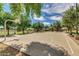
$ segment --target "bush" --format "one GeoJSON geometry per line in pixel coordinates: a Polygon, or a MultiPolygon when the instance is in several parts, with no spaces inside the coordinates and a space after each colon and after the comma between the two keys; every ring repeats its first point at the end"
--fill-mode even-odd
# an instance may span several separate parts
{"type": "Polygon", "coordinates": [[[34,32],[34,28],[27,28],[27,33],[33,33],[34,32]]]}

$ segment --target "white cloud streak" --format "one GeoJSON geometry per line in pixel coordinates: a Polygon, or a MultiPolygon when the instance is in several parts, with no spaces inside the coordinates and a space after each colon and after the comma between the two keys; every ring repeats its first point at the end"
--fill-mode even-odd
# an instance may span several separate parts
{"type": "Polygon", "coordinates": [[[45,12],[49,14],[54,13],[62,13],[67,10],[70,6],[74,6],[74,4],[72,3],[62,3],[56,4],[57,3],[53,4],[52,5],[51,7],[46,9],[47,8],[43,9],[42,8],[42,12],[45,12]]]}
{"type": "Polygon", "coordinates": [[[50,25],[50,23],[48,22],[43,22],[44,25],[50,25]]]}
{"type": "Polygon", "coordinates": [[[62,16],[51,16],[50,19],[53,20],[62,20],[62,16]]]}
{"type": "Polygon", "coordinates": [[[44,21],[46,19],[42,16],[41,16],[38,18],[34,13],[34,19],[40,21],[44,21]]]}

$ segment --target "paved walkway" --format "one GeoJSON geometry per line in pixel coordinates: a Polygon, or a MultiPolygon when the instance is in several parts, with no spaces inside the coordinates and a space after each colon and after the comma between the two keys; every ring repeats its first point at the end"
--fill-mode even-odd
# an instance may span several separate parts
{"type": "MultiPolygon", "coordinates": [[[[70,54],[71,55],[79,55],[79,47],[68,35],[63,32],[44,32],[40,33],[34,33],[25,35],[17,36],[17,38],[15,37],[10,37],[6,39],[8,40],[3,43],[10,45],[12,44],[16,44],[20,45],[25,46],[26,44],[31,46],[34,47],[32,48],[30,47],[27,48],[32,49],[28,51],[32,51],[31,50],[33,51],[33,48],[34,48],[38,48],[34,46],[37,45],[35,46],[39,46],[39,43],[41,45],[47,44],[47,46],[50,45],[50,46],[54,46],[55,45],[64,47],[70,54]],[[11,40],[10,41],[10,39],[11,39],[11,40]],[[14,41],[14,39],[15,39],[15,40],[14,41]],[[43,44],[41,44],[41,43],[42,43],[43,44]]],[[[37,51],[42,55],[44,54],[41,54],[39,50],[35,50],[35,53],[37,51]]],[[[44,50],[41,48],[45,47],[43,46],[38,49],[44,50]]],[[[44,53],[47,53],[47,51],[44,51],[44,53]]],[[[1,41],[3,38],[0,38],[1,41]]],[[[47,48],[47,47],[46,46],[46,48],[47,48]]],[[[31,54],[32,54],[32,53],[31,52],[31,54]]]]}

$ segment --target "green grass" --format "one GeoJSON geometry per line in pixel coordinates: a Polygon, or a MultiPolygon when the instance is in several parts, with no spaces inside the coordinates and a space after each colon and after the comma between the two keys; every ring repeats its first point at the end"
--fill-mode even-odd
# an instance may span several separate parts
{"type": "Polygon", "coordinates": [[[18,31],[20,32],[16,32],[17,35],[23,35],[22,31],[18,31]]]}
{"type": "MultiPolygon", "coordinates": [[[[4,30],[0,30],[0,37],[4,37],[5,34],[7,35],[7,32],[5,33],[4,30]]],[[[15,35],[14,32],[15,31],[10,30],[9,34],[10,32],[10,35],[8,36],[15,35]]],[[[16,32],[16,35],[23,35],[22,31],[18,31],[20,32],[16,32]]]]}
{"type": "MultiPolygon", "coordinates": [[[[6,34],[7,36],[7,32],[3,31],[5,30],[0,30],[0,37],[2,37],[6,34]]],[[[11,36],[14,32],[12,31],[11,31],[9,32],[11,36]]]]}
{"type": "MultiPolygon", "coordinates": [[[[6,35],[7,35],[7,31],[6,33],[4,32],[3,28],[1,31],[0,29],[0,37],[4,37],[5,33],[6,35]]],[[[23,31],[20,31],[16,32],[16,35],[25,35],[21,32],[23,31]]],[[[15,35],[13,30],[10,30],[9,34],[10,32],[10,36],[15,35]]],[[[32,32],[33,31],[27,30],[29,31],[25,31],[25,34],[28,34],[32,32]]],[[[72,34],[76,34],[76,32],[77,31],[73,30],[72,34]]],[[[44,30],[43,32],[45,32],[44,30]]],[[[68,31],[67,33],[69,33],[68,31]]],[[[64,32],[65,32],[65,31],[64,30],[64,32]]],[[[79,36],[79,33],[78,34],[79,36]]]]}

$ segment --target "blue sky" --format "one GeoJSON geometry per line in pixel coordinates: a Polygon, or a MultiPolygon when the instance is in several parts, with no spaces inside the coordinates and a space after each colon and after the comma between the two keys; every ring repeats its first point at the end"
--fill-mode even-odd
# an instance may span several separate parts
{"type": "MultiPolygon", "coordinates": [[[[45,23],[43,24],[47,25],[51,24],[57,20],[62,20],[62,18],[64,14],[63,13],[68,9],[69,9],[70,6],[74,6],[76,4],[70,3],[45,3],[43,6],[42,10],[41,8],[41,16],[38,18],[35,14],[33,18],[30,16],[30,17],[32,21],[32,23],[37,22],[39,21],[45,23]]],[[[10,12],[9,4],[4,4],[4,11],[9,12],[10,12]]]]}
{"type": "Polygon", "coordinates": [[[4,4],[4,8],[3,6],[4,10],[4,11],[9,12],[10,12],[9,4],[4,4]]]}

